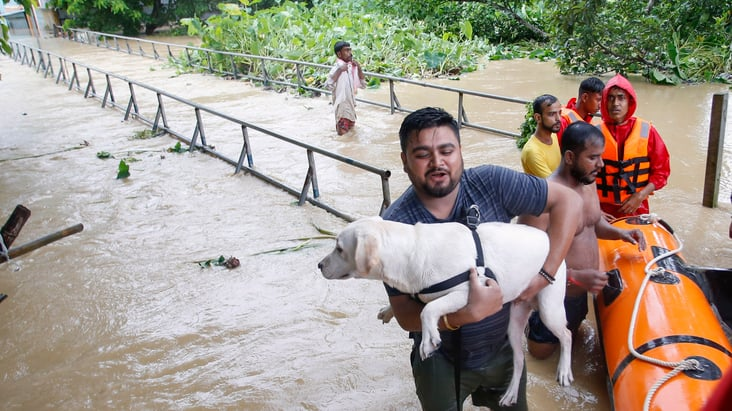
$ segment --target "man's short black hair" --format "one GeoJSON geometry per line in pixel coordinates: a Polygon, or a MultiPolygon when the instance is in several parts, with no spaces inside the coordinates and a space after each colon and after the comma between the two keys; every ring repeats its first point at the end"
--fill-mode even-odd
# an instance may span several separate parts
{"type": "Polygon", "coordinates": [[[454,132],[459,144],[460,140],[459,128],[457,122],[452,115],[440,108],[430,107],[426,107],[415,111],[406,116],[401,125],[399,132],[400,143],[402,152],[406,154],[406,147],[409,139],[413,132],[419,133],[422,130],[442,126],[448,126],[454,132]]]}
{"type": "Polygon", "coordinates": [[[558,101],[558,98],[552,95],[548,94],[544,94],[537,97],[533,102],[533,110],[534,114],[543,114],[543,106],[546,102],[546,105],[551,105],[558,101]]]}
{"type": "Polygon", "coordinates": [[[342,48],[346,47],[350,47],[350,45],[348,42],[342,41],[337,41],[334,46],[334,50],[336,54],[341,51],[342,48]]]}
{"type": "Polygon", "coordinates": [[[602,93],[605,86],[602,80],[596,77],[589,77],[581,82],[579,88],[579,97],[584,93],[602,93]]]}

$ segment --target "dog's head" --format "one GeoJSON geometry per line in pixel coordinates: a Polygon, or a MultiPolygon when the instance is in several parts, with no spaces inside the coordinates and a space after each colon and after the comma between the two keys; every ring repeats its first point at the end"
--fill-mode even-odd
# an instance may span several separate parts
{"type": "Polygon", "coordinates": [[[318,267],[326,279],[333,279],[363,278],[374,279],[382,279],[381,261],[379,256],[381,232],[383,220],[379,217],[369,217],[360,219],[349,224],[337,235],[335,249],[318,263],[318,267]]]}

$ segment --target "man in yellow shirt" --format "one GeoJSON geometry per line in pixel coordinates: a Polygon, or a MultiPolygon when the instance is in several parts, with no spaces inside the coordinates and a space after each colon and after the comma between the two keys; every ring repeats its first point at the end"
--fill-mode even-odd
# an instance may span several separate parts
{"type": "Polygon", "coordinates": [[[533,103],[534,118],[537,124],[537,129],[524,146],[521,153],[521,162],[525,173],[544,178],[548,177],[559,165],[561,158],[557,135],[561,125],[561,103],[554,95],[545,94],[536,98],[533,103]]]}

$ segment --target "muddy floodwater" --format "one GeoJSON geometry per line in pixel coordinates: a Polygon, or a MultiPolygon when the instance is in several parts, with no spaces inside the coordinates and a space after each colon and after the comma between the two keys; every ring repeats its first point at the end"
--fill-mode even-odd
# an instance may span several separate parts
{"type": "MultiPolygon", "coordinates": [[[[15,242],[16,246],[81,222],[85,230],[0,265],[0,292],[9,296],[0,306],[0,408],[4,410],[419,410],[408,360],[411,343],[397,324],[381,324],[375,314],[388,300],[381,283],[358,280],[326,281],[315,266],[334,244],[330,239],[312,239],[297,251],[277,252],[319,235],[316,227],[338,232],[347,222],[311,205],[297,206],[295,197],[201,152],[170,153],[177,140],[168,136],[138,138],[147,126],[82,95],[3,55],[0,61],[0,224],[21,203],[33,213],[15,242]],[[239,258],[241,265],[235,269],[197,264],[221,256],[239,258]],[[120,159],[128,159],[130,178],[116,179],[120,159]],[[99,159],[99,152],[109,152],[113,158],[99,159]]],[[[41,39],[42,48],[151,85],[282,134],[392,172],[389,189],[394,200],[408,185],[400,164],[397,131],[403,115],[360,104],[356,129],[345,136],[336,136],[328,97],[307,98],[256,88],[243,81],[228,81],[211,75],[181,74],[164,62],[58,39],[41,39]]],[[[692,266],[732,267],[732,241],[726,237],[732,211],[732,120],[728,118],[718,209],[701,207],[712,95],[729,90],[724,85],[653,86],[633,77],[639,100],[637,116],[653,121],[671,152],[672,174],[668,185],[651,197],[651,209],[672,226],[685,246],[681,253],[692,266]]],[[[562,389],[555,381],[556,356],[541,362],[527,357],[529,405],[534,410],[609,410],[603,359],[591,315],[573,352],[574,385],[562,389]]],[[[575,95],[581,77],[562,76],[551,62],[516,60],[485,63],[482,69],[456,80],[436,79],[434,83],[525,99],[549,92],[564,102],[575,95]]],[[[380,187],[361,183],[353,169],[328,163],[318,170],[324,199],[357,217],[379,213],[380,187]]],[[[513,139],[467,129],[462,132],[466,167],[490,162],[520,170],[519,153],[513,139]]],[[[257,161],[279,178],[302,184],[306,157],[253,135],[257,161]]],[[[455,114],[454,100],[423,88],[403,89],[398,97],[404,106],[442,106],[455,114]]],[[[522,110],[474,106],[473,123],[499,118],[506,129],[517,130],[523,118],[522,110]]],[[[209,129],[209,140],[236,156],[242,135],[209,129]]],[[[375,98],[389,91],[382,89],[361,92],[375,98]]]]}

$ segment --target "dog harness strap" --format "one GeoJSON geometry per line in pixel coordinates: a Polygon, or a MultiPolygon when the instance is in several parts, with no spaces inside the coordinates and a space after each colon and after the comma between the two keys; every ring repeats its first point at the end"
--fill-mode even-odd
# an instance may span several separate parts
{"type": "MultiPolygon", "coordinates": [[[[472,234],[475,243],[477,254],[476,263],[476,267],[480,267],[484,268],[484,275],[489,278],[496,280],[495,274],[490,269],[484,265],[484,256],[480,239],[476,229],[480,219],[479,214],[470,216],[473,214],[478,213],[477,207],[473,206],[468,210],[468,226],[472,234]]],[[[422,290],[416,294],[428,294],[440,292],[451,288],[469,280],[470,271],[469,270],[441,282],[433,285],[422,290]]]]}
{"type": "Polygon", "coordinates": [[[470,228],[476,247],[477,252],[476,267],[480,267],[484,268],[484,275],[489,278],[496,280],[495,274],[487,267],[485,267],[484,261],[484,257],[481,242],[477,232],[477,228],[481,221],[480,212],[477,205],[473,204],[468,209],[466,213],[466,225],[470,228]]]}
{"type": "Polygon", "coordinates": [[[471,229],[472,234],[475,242],[477,253],[476,263],[476,267],[484,267],[484,259],[482,247],[479,236],[478,235],[476,230],[475,229],[471,229]]]}
{"type": "Polygon", "coordinates": [[[469,271],[467,271],[462,273],[441,282],[433,285],[420,291],[418,294],[429,294],[438,292],[446,290],[458,285],[469,280],[469,271]]]}
{"type": "MultiPolygon", "coordinates": [[[[485,276],[494,280],[497,280],[495,275],[492,270],[484,265],[484,259],[482,247],[480,239],[475,229],[471,229],[472,234],[475,242],[477,253],[476,263],[476,267],[480,267],[484,268],[484,274],[485,276]]],[[[469,274],[469,270],[467,273],[469,274]]]]}

